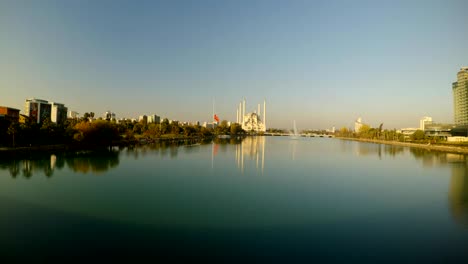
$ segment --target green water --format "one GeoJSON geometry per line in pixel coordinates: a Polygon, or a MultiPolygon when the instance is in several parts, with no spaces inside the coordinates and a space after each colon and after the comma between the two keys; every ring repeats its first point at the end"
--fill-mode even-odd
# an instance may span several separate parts
{"type": "Polygon", "coordinates": [[[254,258],[271,262],[309,261],[350,263],[359,262],[468,261],[468,181],[467,158],[463,155],[325,138],[301,138],[293,141],[288,137],[252,137],[242,140],[226,140],[215,143],[188,146],[164,144],[116,150],[109,152],[39,154],[27,159],[3,158],[0,162],[0,248],[2,255],[17,259],[26,257],[42,261],[70,256],[87,258],[91,256],[143,258],[149,256],[157,258],[187,256],[239,261],[254,258]]]}

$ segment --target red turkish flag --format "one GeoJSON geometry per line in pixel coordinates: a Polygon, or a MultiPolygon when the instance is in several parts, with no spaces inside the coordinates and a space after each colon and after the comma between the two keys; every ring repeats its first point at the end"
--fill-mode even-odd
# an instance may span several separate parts
{"type": "Polygon", "coordinates": [[[218,122],[219,122],[219,118],[215,113],[214,118],[214,120],[218,122]]]}

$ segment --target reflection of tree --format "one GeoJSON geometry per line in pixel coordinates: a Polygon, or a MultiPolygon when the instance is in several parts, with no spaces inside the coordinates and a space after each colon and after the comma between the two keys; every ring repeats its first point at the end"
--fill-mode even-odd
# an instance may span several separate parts
{"type": "Polygon", "coordinates": [[[397,156],[396,155],[404,152],[404,147],[402,146],[388,145],[384,145],[384,152],[389,155],[393,157],[397,156]]]}
{"type": "Polygon", "coordinates": [[[15,177],[20,173],[20,169],[19,162],[15,160],[14,160],[10,166],[9,165],[9,170],[10,174],[13,178],[17,178],[15,177]]]}
{"type": "Polygon", "coordinates": [[[446,156],[451,154],[437,151],[432,151],[427,149],[421,148],[410,148],[410,153],[418,160],[422,160],[424,168],[425,167],[431,167],[435,165],[436,164],[446,163],[447,158],[448,157],[446,156]]]}
{"type": "Polygon", "coordinates": [[[170,157],[173,158],[177,157],[178,153],[178,146],[171,146],[170,151],[170,157]]]}
{"type": "Polygon", "coordinates": [[[376,154],[380,154],[381,149],[380,149],[382,145],[381,144],[367,143],[359,143],[358,145],[357,154],[360,156],[364,156],[376,154]]]}
{"type": "Polygon", "coordinates": [[[65,164],[65,157],[62,155],[58,155],[56,156],[56,160],[55,167],[59,169],[60,169],[64,168],[65,164]]]}
{"type": "Polygon", "coordinates": [[[46,154],[35,154],[25,159],[17,158],[13,157],[0,159],[0,169],[8,170],[11,176],[15,178],[21,173],[25,178],[29,178],[38,172],[42,172],[47,177],[52,177],[56,168],[62,169],[66,163],[70,169],[77,172],[81,172],[85,173],[90,172],[103,172],[115,167],[119,164],[119,152],[113,151],[100,151],[98,152],[91,152],[78,154],[76,153],[46,154]]]}
{"type": "Polygon", "coordinates": [[[89,172],[98,173],[104,172],[119,165],[119,151],[100,151],[98,152],[93,152],[68,156],[66,158],[66,162],[69,168],[76,172],[87,173],[89,172]]]}
{"type": "Polygon", "coordinates": [[[27,160],[23,161],[23,166],[22,173],[24,177],[29,178],[32,176],[32,167],[31,162],[30,160],[27,160]]]}

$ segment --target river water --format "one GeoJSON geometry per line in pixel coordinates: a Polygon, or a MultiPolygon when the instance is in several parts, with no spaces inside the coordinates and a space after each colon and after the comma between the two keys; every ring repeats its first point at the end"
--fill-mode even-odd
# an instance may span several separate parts
{"type": "Polygon", "coordinates": [[[97,254],[102,258],[177,258],[187,256],[222,261],[256,260],[274,262],[323,262],[330,263],[373,262],[458,261],[467,263],[468,259],[468,184],[467,157],[463,155],[327,138],[249,137],[242,140],[218,140],[214,143],[186,145],[159,144],[101,152],[39,154],[26,158],[1,158],[0,166],[0,253],[15,260],[33,259],[47,261],[72,257],[87,259],[97,254]]]}

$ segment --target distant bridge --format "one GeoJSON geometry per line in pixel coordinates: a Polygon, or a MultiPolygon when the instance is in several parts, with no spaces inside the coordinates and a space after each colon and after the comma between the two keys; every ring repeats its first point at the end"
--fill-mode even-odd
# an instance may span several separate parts
{"type": "MultiPolygon", "coordinates": [[[[303,137],[317,137],[328,138],[332,138],[336,137],[334,135],[322,134],[308,134],[302,133],[304,134],[298,134],[298,136],[303,137]]],[[[270,133],[268,132],[263,134],[266,136],[293,136],[292,134],[288,133],[270,133]]]]}

